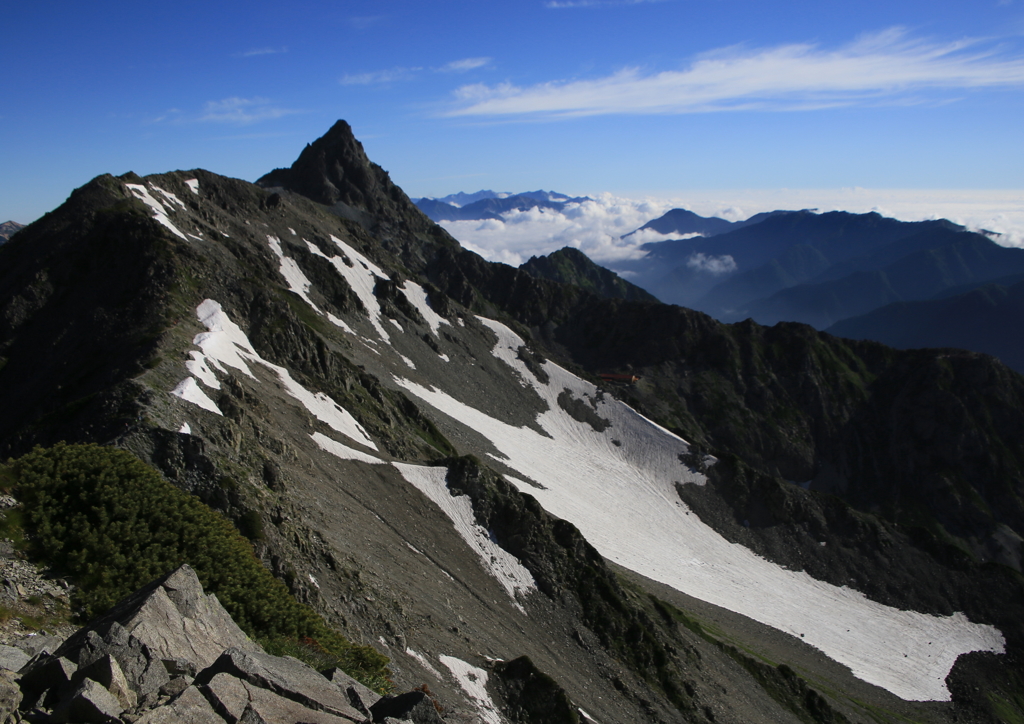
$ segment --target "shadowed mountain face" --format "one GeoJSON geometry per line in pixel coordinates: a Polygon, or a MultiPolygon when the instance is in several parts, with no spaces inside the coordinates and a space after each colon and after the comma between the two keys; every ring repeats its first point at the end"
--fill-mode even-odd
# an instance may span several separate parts
{"type": "MultiPolygon", "coordinates": [[[[572,263],[576,283],[564,284],[479,258],[429,221],[366,155],[341,122],[305,149],[291,169],[273,171],[254,185],[203,171],[94,179],[0,250],[0,450],[4,457],[61,440],[103,442],[130,450],[234,521],[263,522],[254,552],[295,593],[356,641],[380,647],[402,689],[428,684],[448,721],[550,721],[545,695],[577,719],[607,722],[991,721],[1022,716],[1024,613],[1020,573],[1024,509],[1024,379],[986,355],[929,351],[898,352],[876,343],[842,340],[801,325],[726,324],[682,307],[603,297],[586,289],[586,265],[572,263]]],[[[813,268],[813,253],[793,260],[813,268]]]]}
{"type": "Polygon", "coordinates": [[[566,247],[549,255],[538,257],[532,257],[519,268],[532,276],[562,283],[572,284],[601,297],[617,298],[633,301],[657,302],[657,299],[642,289],[624,280],[612,272],[595,264],[583,253],[577,249],[566,247]]]}

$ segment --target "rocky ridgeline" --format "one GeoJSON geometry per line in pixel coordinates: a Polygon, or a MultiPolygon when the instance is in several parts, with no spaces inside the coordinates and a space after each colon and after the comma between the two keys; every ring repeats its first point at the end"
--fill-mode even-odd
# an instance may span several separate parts
{"type": "Polygon", "coordinates": [[[104,616],[64,640],[50,636],[25,637],[18,646],[2,647],[0,678],[0,722],[130,722],[134,724],[169,724],[184,722],[202,724],[271,723],[342,724],[346,722],[443,722],[427,692],[417,691],[383,698],[337,669],[319,672],[296,659],[269,655],[243,633],[214,596],[205,594],[192,568],[186,565],[130,595],[104,616]]]}

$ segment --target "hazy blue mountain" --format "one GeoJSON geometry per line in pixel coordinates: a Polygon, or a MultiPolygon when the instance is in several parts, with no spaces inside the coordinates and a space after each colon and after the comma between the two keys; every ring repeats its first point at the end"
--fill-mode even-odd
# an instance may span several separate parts
{"type": "Polygon", "coordinates": [[[1007,274],[1024,272],[1024,250],[1002,247],[978,233],[944,231],[936,236],[952,239],[951,243],[915,252],[880,269],[854,272],[842,278],[790,287],[764,299],[751,302],[747,307],[732,314],[734,318],[751,317],[763,324],[773,324],[779,321],[801,321],[823,329],[843,319],[863,314],[888,303],[929,299],[947,289],[967,284],[980,284],[1007,274]]]}
{"type": "Polygon", "coordinates": [[[554,192],[539,190],[520,194],[487,196],[459,206],[439,200],[424,198],[414,200],[415,204],[433,221],[500,219],[502,214],[515,210],[522,211],[536,208],[560,210],[568,203],[586,201],[587,197],[571,197],[554,192]]]}
{"type": "Polygon", "coordinates": [[[13,221],[7,221],[0,224],[0,245],[1,245],[8,241],[13,234],[22,228],[24,228],[24,225],[13,221]]]}
{"type": "Polygon", "coordinates": [[[648,243],[641,247],[649,253],[643,259],[618,263],[611,268],[620,273],[629,272],[629,279],[665,301],[692,307],[716,315],[741,308],[751,299],[806,281],[827,271],[828,266],[871,255],[878,250],[917,234],[959,228],[947,221],[904,222],[884,217],[876,213],[858,214],[837,211],[823,214],[806,210],[773,212],[753,217],[739,228],[715,235],[648,243]],[[719,284],[724,287],[707,300],[706,296],[719,284]],[[732,282],[732,276],[751,275],[732,282]]]}
{"type": "Polygon", "coordinates": [[[929,300],[893,303],[873,310],[866,314],[842,320],[825,329],[828,333],[852,339],[870,339],[901,349],[932,348],[959,348],[993,355],[1010,367],[1024,374],[1024,280],[1010,286],[994,283],[985,284],[968,292],[929,300]]]}
{"type": "Polygon", "coordinates": [[[665,235],[672,234],[686,235],[691,234],[699,234],[703,236],[712,236],[741,228],[753,224],[759,223],[769,216],[782,213],[791,213],[783,211],[763,212],[742,221],[732,222],[716,217],[703,217],[687,209],[676,208],[645,224],[638,229],[623,236],[623,238],[630,236],[642,230],[649,229],[665,235]]]}
{"type": "MultiPolygon", "coordinates": [[[[495,192],[491,190],[482,190],[472,193],[459,192],[438,198],[431,198],[431,200],[459,207],[487,198],[504,198],[513,195],[511,192],[495,192]]],[[[413,199],[414,203],[427,199],[413,199]]]]}

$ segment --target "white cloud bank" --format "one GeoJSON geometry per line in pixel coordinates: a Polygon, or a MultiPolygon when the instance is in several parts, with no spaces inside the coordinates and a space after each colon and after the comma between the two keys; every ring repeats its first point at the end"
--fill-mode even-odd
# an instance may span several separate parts
{"type": "Polygon", "coordinates": [[[530,86],[469,84],[455,90],[456,106],[447,116],[535,116],[564,117],[610,114],[673,114],[737,110],[808,110],[867,103],[921,101],[923,95],[936,90],[1020,87],[1024,82],[1024,59],[975,38],[940,43],[911,38],[903,28],[892,28],[859,38],[833,51],[808,43],[757,49],[736,46],[719,49],[700,56],[685,69],[650,73],[636,67],[625,68],[607,77],[587,80],[557,80],[530,86]]]}
{"type": "MultiPolygon", "coordinates": [[[[996,241],[1005,246],[1024,247],[1024,190],[873,190],[856,188],[830,190],[696,191],[670,198],[630,199],[603,193],[582,204],[570,204],[561,212],[537,209],[505,213],[501,220],[441,222],[444,227],[466,247],[491,260],[518,266],[533,256],[545,255],[567,246],[580,249],[596,262],[614,267],[614,262],[641,256],[640,244],[671,238],[651,231],[620,238],[673,208],[685,208],[704,216],[717,216],[734,222],[766,210],[815,208],[822,212],[838,210],[860,213],[875,211],[885,216],[908,221],[945,218],[968,227],[1002,233],[996,241]]],[[[725,272],[728,260],[709,258],[696,261],[725,272]]]]}

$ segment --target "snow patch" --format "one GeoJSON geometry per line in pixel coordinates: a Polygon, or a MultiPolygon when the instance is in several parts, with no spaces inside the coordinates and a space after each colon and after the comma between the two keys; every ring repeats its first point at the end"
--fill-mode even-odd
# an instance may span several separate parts
{"type": "Polygon", "coordinates": [[[306,243],[311,253],[328,260],[349,285],[367,311],[372,325],[384,342],[390,342],[390,336],[383,326],[382,321],[383,315],[379,301],[373,293],[378,278],[387,279],[388,275],[382,270],[338,238],[332,235],[331,239],[343,254],[339,257],[330,257],[323,253],[318,247],[307,240],[306,243]],[[352,265],[346,264],[346,258],[352,265]]]}
{"type": "Polygon", "coordinates": [[[386,464],[386,462],[369,454],[358,451],[317,432],[310,436],[320,448],[333,455],[341,459],[350,460],[372,464],[386,464]]]}
{"type": "Polygon", "coordinates": [[[405,653],[415,659],[423,668],[429,672],[439,681],[443,681],[443,677],[440,673],[429,661],[424,655],[408,647],[405,652],[405,653]]]}
{"type": "Polygon", "coordinates": [[[399,354],[399,356],[406,365],[414,371],[416,367],[412,360],[408,358],[403,355],[399,354]]]}
{"type": "Polygon", "coordinates": [[[268,235],[268,243],[278,258],[280,264],[279,271],[288,283],[290,290],[299,296],[313,309],[319,314],[323,314],[309,297],[309,292],[312,285],[294,259],[285,256],[279,238],[268,235]]]}
{"type": "Polygon", "coordinates": [[[500,323],[479,319],[499,337],[493,355],[511,367],[549,406],[536,420],[546,435],[526,427],[515,427],[460,402],[444,392],[399,379],[398,384],[422,400],[485,436],[506,460],[501,461],[523,478],[506,476],[519,489],[534,496],[550,514],[572,522],[606,558],[688,594],[739,613],[802,639],[851,669],[856,676],[908,700],[950,700],[945,678],[960,654],[972,651],[1004,652],[1005,640],[993,626],[973,624],[961,613],[945,617],[903,611],[871,601],[855,590],[833,586],[771,563],[742,546],[728,542],[682,505],[675,488],[678,483],[702,483],[705,479],[680,461],[679,455],[688,451],[686,442],[549,361],[544,366],[550,382],[541,384],[516,356],[522,340],[500,323]],[[560,406],[557,398],[564,393],[594,411],[589,423],[579,421],[560,406]],[[541,488],[522,482],[536,480],[541,488]]]}
{"type": "Polygon", "coordinates": [[[187,422],[182,424],[181,428],[177,431],[181,434],[191,434],[191,428],[187,422]]]}
{"type": "Polygon", "coordinates": [[[187,206],[174,194],[165,190],[164,189],[153,184],[150,184],[151,188],[165,197],[169,203],[178,204],[183,210],[187,206]]]}
{"type": "Polygon", "coordinates": [[[402,290],[403,293],[412,306],[416,308],[426,321],[430,327],[434,335],[437,336],[441,324],[450,324],[448,320],[436,313],[430,305],[427,293],[421,286],[410,281],[406,281],[402,290]]]}
{"type": "Polygon", "coordinates": [[[193,355],[196,364],[210,363],[221,372],[226,372],[225,367],[231,367],[254,379],[247,362],[258,364],[276,373],[285,391],[300,403],[313,415],[336,431],[376,451],[375,444],[351,414],[323,392],[312,393],[294,380],[287,369],[266,361],[259,356],[244,333],[227,315],[216,301],[207,299],[197,307],[197,316],[208,331],[195,336],[193,343],[200,348],[202,355],[193,355]]]}
{"type": "Polygon", "coordinates": [[[172,394],[184,400],[197,405],[209,411],[219,415],[223,414],[218,407],[205,393],[198,385],[195,379],[191,377],[187,377],[170,392],[172,394]]]}
{"type": "Polygon", "coordinates": [[[490,724],[503,724],[497,708],[486,689],[486,685],[488,678],[487,672],[455,657],[442,655],[438,658],[451,672],[463,690],[476,706],[480,717],[480,721],[490,724]]]}
{"type": "Polygon", "coordinates": [[[156,220],[182,239],[188,241],[186,235],[179,230],[170,220],[167,215],[168,211],[162,204],[151,195],[145,186],[137,184],[125,184],[126,188],[137,198],[142,201],[154,211],[154,217],[156,220]]]}
{"type": "Polygon", "coordinates": [[[449,357],[445,354],[441,353],[438,354],[439,358],[445,362],[449,362],[450,361],[449,357]]]}
{"type": "Polygon", "coordinates": [[[205,385],[210,388],[219,390],[222,386],[216,376],[207,363],[206,357],[200,351],[192,350],[190,353],[191,359],[185,363],[187,369],[205,385]]]}
{"type": "Polygon", "coordinates": [[[506,590],[519,610],[525,614],[525,610],[517,600],[517,596],[536,590],[536,584],[531,574],[517,559],[494,542],[486,529],[476,523],[469,495],[452,496],[446,484],[447,468],[421,466],[398,463],[393,463],[405,479],[438,506],[453,522],[458,533],[481,559],[484,567],[506,590]]]}
{"type": "Polygon", "coordinates": [[[190,189],[194,194],[199,194],[199,183],[198,179],[189,179],[184,181],[184,182],[190,189]]]}

